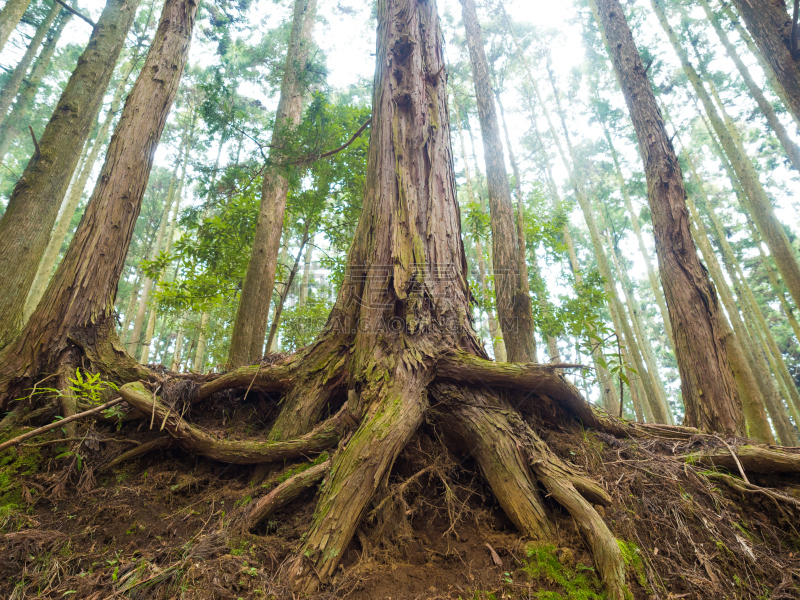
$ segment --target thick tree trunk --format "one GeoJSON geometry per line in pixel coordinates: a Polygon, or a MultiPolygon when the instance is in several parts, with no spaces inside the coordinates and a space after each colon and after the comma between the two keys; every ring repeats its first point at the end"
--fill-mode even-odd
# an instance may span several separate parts
{"type": "Polygon", "coordinates": [[[132,60],[125,68],[121,79],[117,86],[108,111],[95,139],[90,152],[82,164],[79,174],[67,196],[64,206],[40,264],[25,305],[23,319],[27,321],[44,293],[55,266],[59,253],[68,233],[73,217],[83,195],[84,190],[109,133],[111,125],[117,114],[128,79],[133,70],[135,64],[132,60]]]}
{"type": "Polygon", "coordinates": [[[786,129],[780,121],[774,109],[759,86],[753,79],[744,63],[719,22],[719,18],[712,10],[707,0],[700,0],[701,5],[714,28],[729,57],[734,63],[750,93],[784,149],[789,160],[795,170],[800,171],[800,148],[789,135],[786,129]]]}
{"type": "MultiPolygon", "coordinates": [[[[744,191],[745,208],[753,217],[763,238],[767,243],[788,288],[796,304],[800,306],[800,265],[781,223],[778,221],[771,203],[752,163],[737,138],[738,134],[724,110],[722,103],[718,103],[725,120],[720,115],[700,76],[691,64],[688,56],[670,25],[663,7],[663,0],[651,0],[651,4],[679,59],[686,74],[699,98],[744,191]]],[[[712,85],[713,81],[707,80],[707,85],[712,85]]]]}
{"type": "Polygon", "coordinates": [[[26,168],[10,197],[7,208],[0,221],[0,278],[5,282],[0,291],[0,348],[10,343],[21,328],[24,305],[47,245],[63,198],[80,156],[74,149],[83,147],[101,106],[117,61],[138,6],[138,0],[109,0],[94,29],[90,40],[65,88],[26,168]]]}
{"type": "MultiPolygon", "coordinates": [[[[283,227],[289,183],[284,175],[281,165],[267,165],[263,177],[261,203],[250,259],[244,282],[234,325],[228,359],[228,368],[240,366],[254,362],[262,356],[276,274],[279,245],[283,227]]],[[[303,105],[306,66],[312,43],[312,34],[316,17],[317,0],[295,0],[294,17],[287,53],[281,91],[271,143],[272,147],[281,148],[286,134],[299,124],[303,105]]]]}
{"type": "Polygon", "coordinates": [[[107,152],[105,163],[83,218],[64,257],[38,306],[20,335],[0,353],[0,388],[7,389],[17,381],[36,376],[40,369],[58,365],[66,348],[77,347],[98,370],[115,382],[147,377],[148,372],[130,360],[118,342],[114,329],[114,296],[149,176],[155,151],[175,96],[186,61],[197,8],[193,0],[167,0],[146,61],[126,104],[107,152]]]}
{"type": "MultiPolygon", "coordinates": [[[[3,122],[13,101],[17,94],[26,74],[46,36],[61,10],[61,5],[54,1],[52,7],[46,14],[37,28],[27,47],[25,52],[0,92],[0,123],[3,122]]],[[[0,13],[0,21],[2,21],[2,13],[0,13]]]]}
{"type": "Polygon", "coordinates": [[[685,424],[728,434],[740,434],[745,431],[741,404],[728,358],[726,345],[719,321],[721,317],[715,292],[705,269],[700,262],[690,231],[682,173],[621,5],[617,0],[592,0],[596,5],[600,26],[608,41],[608,46],[637,134],[644,164],[662,281],[672,324],[684,403],[686,408],[685,424]]]}
{"type": "Polygon", "coordinates": [[[29,6],[30,0],[8,0],[0,12],[0,50],[1,52],[10,36],[17,26],[23,15],[29,6]]]}
{"type": "Polygon", "coordinates": [[[786,93],[787,108],[800,120],[800,62],[793,58],[791,48],[791,16],[787,11],[787,3],[782,0],[733,0],[733,3],[744,20],[749,32],[786,93]]]}
{"type": "Polygon", "coordinates": [[[533,362],[536,356],[535,340],[533,335],[532,312],[530,296],[522,287],[522,275],[519,269],[519,248],[509,183],[505,165],[499,125],[495,109],[487,59],[485,54],[474,0],[461,0],[462,10],[471,62],[484,150],[491,219],[492,239],[492,253],[497,309],[509,362],[533,362]]]}
{"type": "Polygon", "coordinates": [[[0,163],[4,160],[11,145],[24,129],[25,118],[32,105],[40,84],[49,67],[55,52],[59,38],[72,17],[71,13],[62,13],[61,17],[50,35],[43,45],[41,51],[34,64],[27,80],[27,84],[17,96],[11,112],[3,121],[0,131],[0,163]]]}

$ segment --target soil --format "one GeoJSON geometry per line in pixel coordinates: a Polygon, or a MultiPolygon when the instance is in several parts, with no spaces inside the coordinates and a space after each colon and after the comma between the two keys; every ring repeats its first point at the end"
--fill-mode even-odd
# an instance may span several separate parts
{"type": "MultiPolygon", "coordinates": [[[[166,435],[148,419],[122,423],[80,422],[77,430],[82,441],[34,445],[59,439],[58,429],[0,455],[0,598],[184,599],[293,598],[285,586],[284,569],[301,545],[315,507],[317,488],[312,489],[251,532],[241,530],[246,509],[299,466],[297,462],[264,469],[224,464],[193,456],[176,447],[151,453],[104,471],[103,466],[134,446],[166,435]]],[[[597,507],[624,548],[632,598],[755,598],[776,600],[800,597],[800,521],[797,507],[759,493],[743,493],[705,476],[706,468],[686,463],[679,455],[724,445],[720,439],[701,435],[686,439],[623,439],[528,415],[552,449],[563,459],[579,466],[613,495],[612,507],[597,507]]],[[[439,441],[441,432],[426,424],[399,458],[343,558],[337,578],[315,597],[366,600],[509,598],[604,598],[588,549],[570,516],[553,501],[545,500],[558,536],[549,546],[523,539],[503,514],[469,456],[452,456],[439,441]]],[[[276,399],[253,391],[243,402],[242,394],[224,393],[191,408],[184,417],[225,437],[240,438],[264,436],[276,411],[276,399]]],[[[800,475],[767,476],[748,473],[750,482],[800,500],[800,475]]],[[[0,441],[12,438],[23,430],[0,432],[0,441]]],[[[748,440],[728,439],[731,448],[748,440]]],[[[44,414],[39,423],[49,422],[53,416],[44,414]]]]}

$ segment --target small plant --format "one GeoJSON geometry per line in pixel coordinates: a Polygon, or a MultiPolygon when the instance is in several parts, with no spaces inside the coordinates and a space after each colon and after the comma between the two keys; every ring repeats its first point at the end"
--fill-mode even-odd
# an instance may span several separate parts
{"type": "MultiPolygon", "coordinates": [[[[69,385],[67,389],[76,399],[85,401],[95,406],[101,404],[110,391],[119,391],[115,383],[101,379],[100,373],[95,374],[79,368],[75,372],[75,377],[69,379],[69,385]]],[[[102,412],[105,418],[117,420],[117,428],[120,429],[124,413],[119,404],[102,412]]],[[[46,393],[53,397],[65,396],[64,391],[54,388],[41,388],[35,393],[46,393]]]]}

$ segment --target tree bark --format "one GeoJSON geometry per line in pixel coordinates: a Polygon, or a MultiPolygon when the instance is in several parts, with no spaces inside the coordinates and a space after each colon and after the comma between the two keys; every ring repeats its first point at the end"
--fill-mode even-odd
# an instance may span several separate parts
{"type": "Polygon", "coordinates": [[[509,183],[505,165],[499,126],[494,104],[488,65],[483,46],[474,0],[461,0],[462,10],[470,56],[486,163],[486,172],[491,219],[492,239],[492,255],[497,309],[509,362],[533,362],[536,357],[536,348],[533,333],[531,297],[522,287],[522,275],[519,270],[519,248],[509,183]]]}
{"type": "Polygon", "coordinates": [[[607,39],[607,45],[636,131],[643,160],[661,273],[661,278],[671,318],[686,414],[685,424],[728,434],[744,433],[744,418],[720,323],[721,317],[715,293],[707,272],[700,262],[690,231],[682,173],[621,5],[617,0],[593,0],[600,27],[607,39]]]}
{"type": "Polygon", "coordinates": [[[210,316],[208,312],[204,311],[201,316],[198,332],[197,344],[193,361],[193,371],[197,373],[204,373],[206,342],[207,344],[207,329],[210,316]]]}
{"type": "Polygon", "coordinates": [[[733,61],[745,84],[785,151],[788,159],[796,171],[800,171],[800,148],[789,135],[786,129],[780,121],[774,109],[759,86],[753,79],[744,63],[719,22],[719,18],[712,10],[707,0],[699,0],[708,18],[715,30],[730,59],[733,61]]]}
{"type": "MultiPolygon", "coordinates": [[[[254,362],[262,356],[276,274],[278,254],[283,227],[289,183],[280,165],[270,163],[264,171],[260,209],[249,262],[235,319],[228,359],[228,368],[233,368],[254,362]]],[[[317,0],[295,0],[294,16],[271,144],[275,148],[283,147],[288,133],[299,124],[303,105],[305,72],[312,41],[312,35],[316,14],[317,0]]]]}
{"type": "Polygon", "coordinates": [[[733,0],[734,5],[742,17],[754,41],[774,73],[786,93],[787,108],[800,120],[800,63],[792,57],[791,44],[791,16],[787,11],[787,4],[782,0],[733,0]]]}
{"type": "Polygon", "coordinates": [[[132,60],[125,68],[121,79],[117,86],[108,111],[95,139],[90,152],[83,162],[79,174],[67,196],[65,204],[39,266],[24,308],[23,321],[27,321],[44,293],[57,261],[58,255],[65,240],[73,217],[83,195],[84,190],[109,133],[111,125],[117,114],[128,79],[133,70],[135,64],[132,60]]]}
{"type": "MultiPolygon", "coordinates": [[[[796,304],[800,306],[800,265],[783,227],[776,217],[771,203],[752,163],[737,138],[738,134],[719,101],[719,109],[723,112],[724,120],[720,116],[700,76],[691,64],[688,56],[670,25],[663,7],[663,0],[650,0],[653,8],[675,51],[679,58],[683,68],[701,102],[744,191],[746,209],[753,217],[763,238],[767,243],[788,288],[796,304]]],[[[713,81],[706,81],[711,86],[713,81]]]]}
{"type": "Polygon", "coordinates": [[[18,137],[24,126],[25,118],[32,105],[40,84],[49,67],[55,52],[59,38],[72,17],[71,13],[62,13],[61,17],[51,34],[45,42],[39,55],[34,63],[26,85],[18,95],[11,112],[3,121],[0,131],[0,163],[4,160],[13,141],[18,137]]]}
{"type": "Polygon", "coordinates": [[[8,0],[0,12],[0,50],[1,52],[10,36],[17,26],[23,15],[29,6],[30,0],[8,0]]]}
{"type": "Polygon", "coordinates": [[[0,353],[0,388],[4,388],[59,363],[64,348],[76,346],[97,369],[113,381],[128,381],[148,376],[149,372],[131,361],[118,342],[114,329],[114,296],[149,176],[154,155],[186,63],[197,7],[193,0],[167,0],[144,66],[128,98],[108,149],[105,163],[83,218],[61,263],[36,310],[18,337],[0,353]]]}
{"type": "MultiPolygon", "coordinates": [[[[46,36],[61,10],[61,5],[54,1],[52,7],[46,14],[37,28],[27,47],[25,52],[0,92],[0,124],[4,121],[10,107],[17,94],[26,74],[46,36]]],[[[0,12],[0,24],[4,15],[0,12]]]]}
{"type": "Polygon", "coordinates": [[[6,211],[0,219],[0,278],[5,282],[0,291],[0,348],[10,343],[21,328],[24,305],[48,242],[61,203],[80,156],[74,149],[83,147],[98,113],[138,5],[138,0],[109,0],[75,69],[71,76],[24,172],[11,194],[6,211]]]}

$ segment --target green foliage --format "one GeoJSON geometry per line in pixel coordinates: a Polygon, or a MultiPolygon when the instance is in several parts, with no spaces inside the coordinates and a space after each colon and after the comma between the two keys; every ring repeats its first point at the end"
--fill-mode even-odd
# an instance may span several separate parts
{"type": "Polygon", "coordinates": [[[303,307],[296,305],[283,310],[281,324],[281,339],[282,349],[287,352],[294,352],[298,349],[313,342],[319,332],[326,322],[331,309],[331,304],[323,298],[309,298],[303,307]]]}
{"type": "Polygon", "coordinates": [[[564,598],[572,600],[602,600],[606,598],[606,594],[602,590],[602,584],[593,569],[579,563],[573,568],[563,564],[558,560],[557,549],[554,545],[529,545],[527,551],[528,559],[524,562],[523,571],[533,579],[540,579],[561,588],[561,592],[547,591],[536,592],[533,597],[543,600],[560,600],[564,598]]]}

